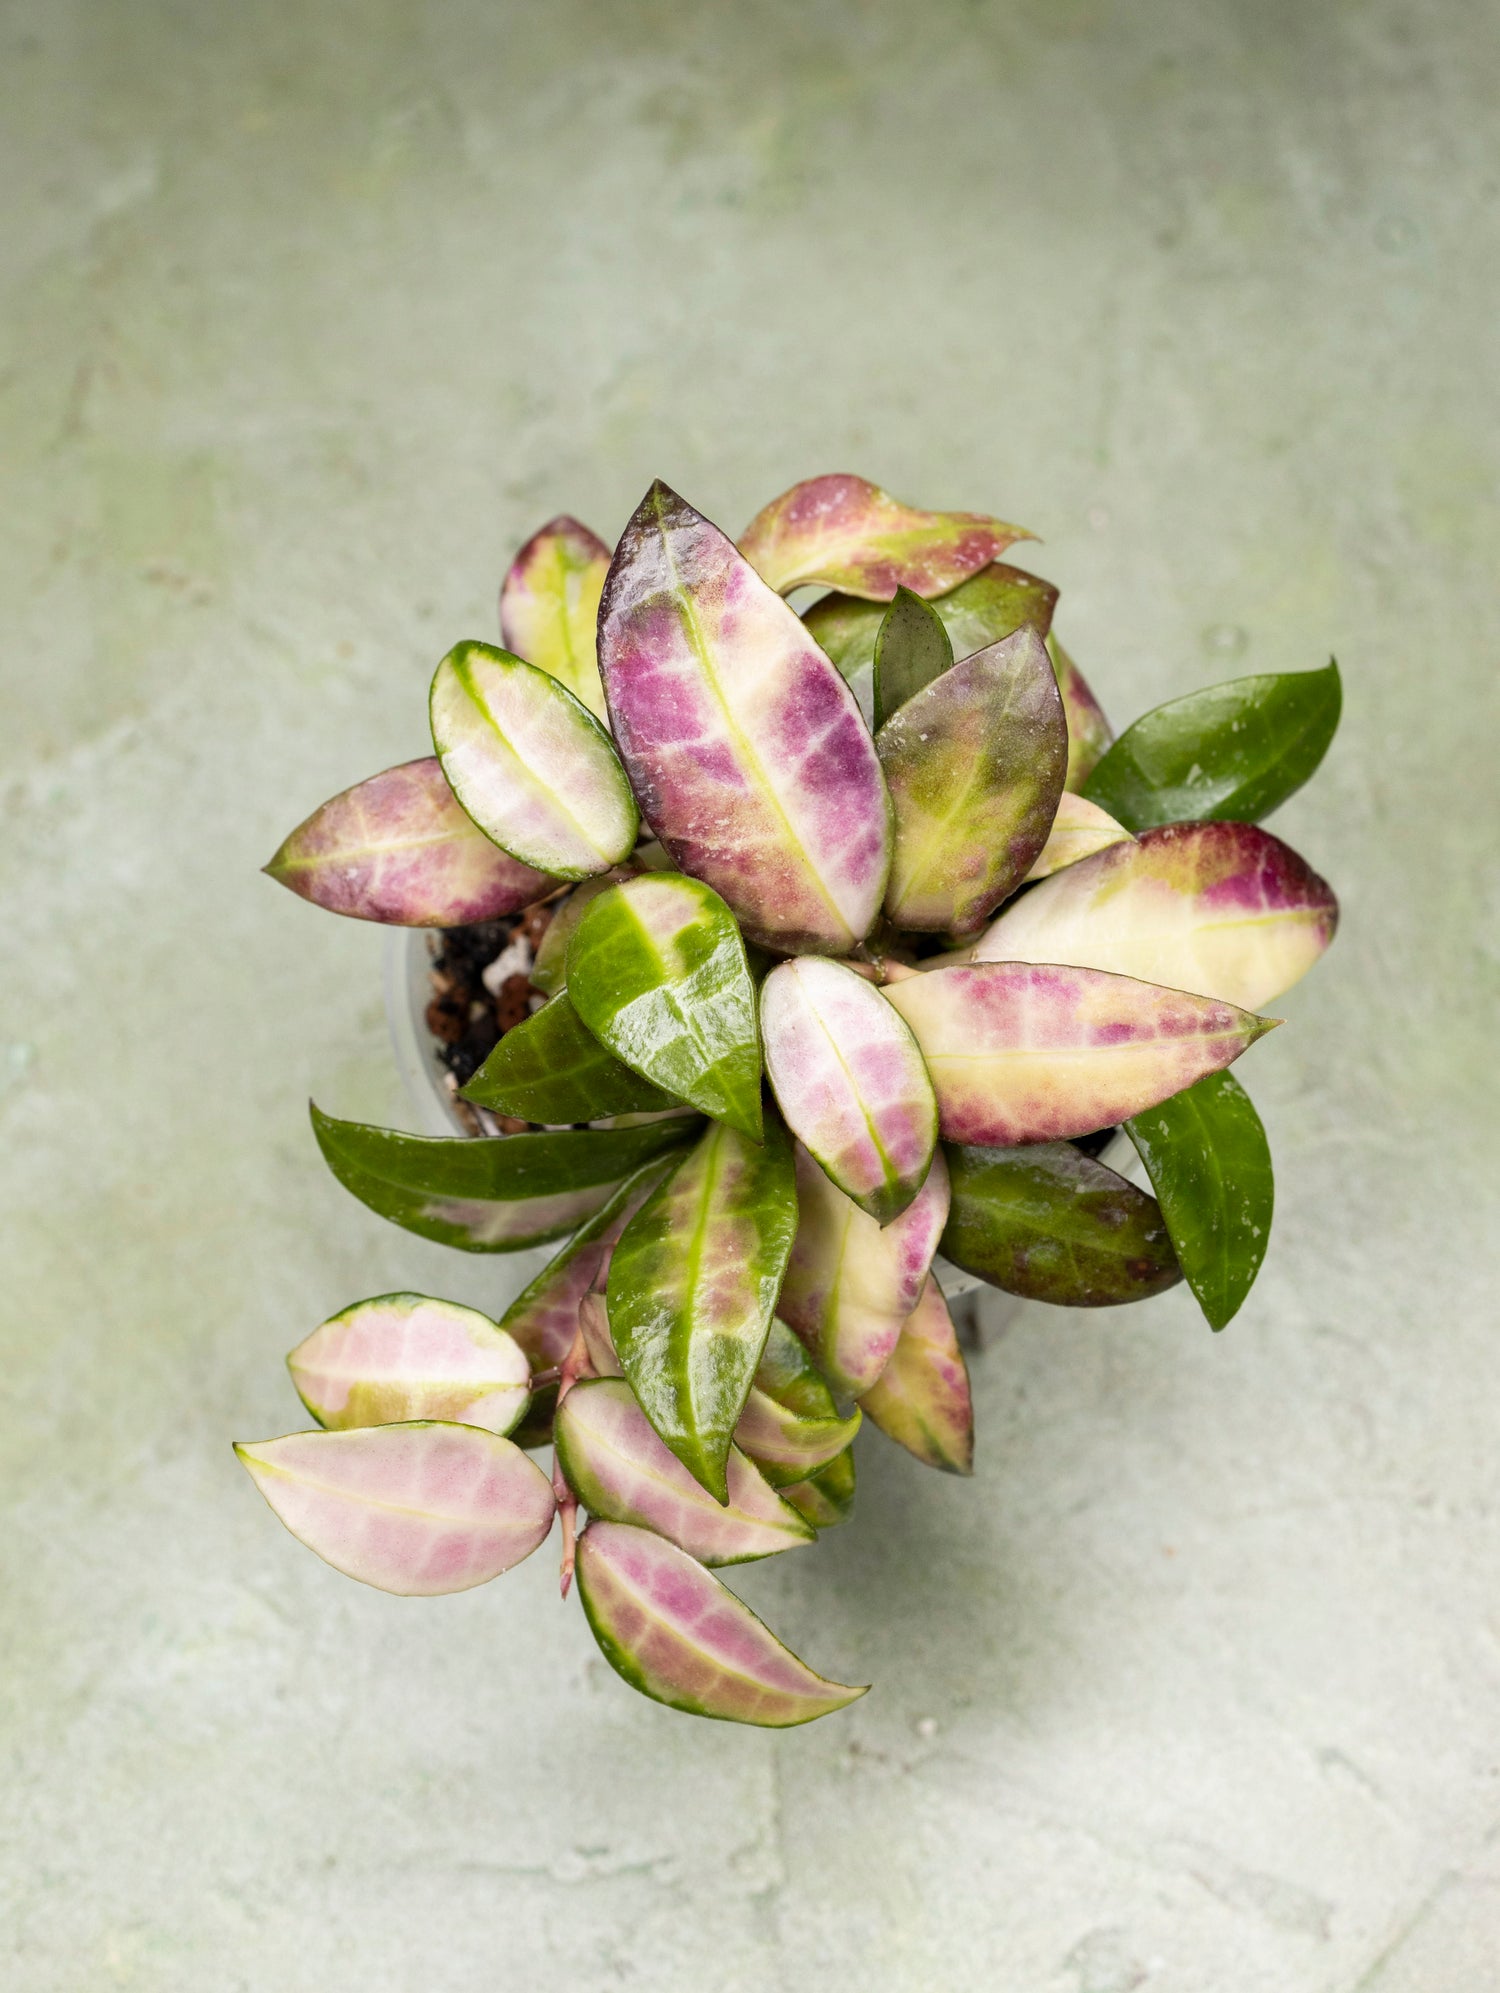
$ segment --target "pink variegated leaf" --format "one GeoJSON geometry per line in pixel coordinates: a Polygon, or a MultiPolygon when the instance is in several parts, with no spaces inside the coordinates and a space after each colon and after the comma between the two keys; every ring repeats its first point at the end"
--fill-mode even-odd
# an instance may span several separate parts
{"type": "Polygon", "coordinates": [[[1116,844],[1133,840],[1130,833],[1098,805],[1066,790],[1060,798],[1046,842],[1026,876],[1026,883],[1035,883],[1116,844]]]}
{"type": "Polygon", "coordinates": [[[917,1306],[903,1326],[894,1351],[876,1384],[860,1399],[861,1408],[882,1432],[927,1464],[962,1476],[973,1472],[973,1413],[968,1373],[949,1310],[938,1282],[930,1276],[917,1306]]]}
{"type": "Polygon", "coordinates": [[[598,1377],[611,1378],[624,1376],[609,1328],[606,1299],[603,1292],[596,1289],[585,1294],[578,1305],[577,1320],[591,1367],[598,1377]]]}
{"type": "Polygon", "coordinates": [[[596,660],[596,627],[599,600],[610,559],[610,548],[579,521],[563,514],[542,528],[521,548],[505,578],[499,604],[502,641],[507,649],[554,677],[602,719],[605,709],[596,660]]]}
{"type": "Polygon", "coordinates": [[[520,1344],[482,1313],[457,1304],[411,1293],[395,1293],[358,1303],[323,1323],[286,1358],[297,1393],[323,1427],[340,1430],[413,1421],[445,1421],[478,1426],[502,1435],[511,1432],[525,1413],[530,1397],[530,1366],[520,1344]]]}

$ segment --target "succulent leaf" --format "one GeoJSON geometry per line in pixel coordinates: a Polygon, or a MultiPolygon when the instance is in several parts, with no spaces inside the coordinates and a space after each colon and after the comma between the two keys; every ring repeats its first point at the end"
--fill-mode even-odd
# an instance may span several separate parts
{"type": "Polygon", "coordinates": [[[1108,973],[1054,965],[994,961],[935,970],[891,984],[885,996],[910,1024],[933,1079],[944,1141],[1009,1146],[1063,1140],[1120,1123],[1236,1058],[1275,1023],[1215,999],[1108,973]]]}
{"type": "Polygon", "coordinates": [[[1338,904],[1329,886],[1288,846],[1257,826],[1200,822],[1148,830],[1137,842],[1116,844],[1032,888],[1001,913],[974,950],[974,959],[1066,964],[1106,970],[1221,999],[1254,1011],[1292,987],[1328,947],[1337,926],[1338,904]]]}
{"type": "Polygon", "coordinates": [[[455,646],[437,668],[429,700],[433,740],[445,773],[460,803],[487,836],[517,858],[566,880],[604,873],[630,855],[640,822],[634,796],[607,731],[582,702],[549,673],[491,645],[468,641],[455,646]]]}
{"type": "Polygon", "coordinates": [[[939,596],[994,560],[1015,541],[1035,537],[1025,530],[982,514],[925,512],[905,505],[865,479],[847,474],[833,474],[802,481],[763,508],[742,534],[739,550],[768,584],[782,595],[807,584],[819,584],[870,600],[889,601],[901,585],[924,597],[939,596]]]}
{"type": "Polygon", "coordinates": [[[1063,789],[1068,743],[1060,696],[1044,645],[1033,629],[1025,628],[964,660],[916,694],[881,728],[876,743],[892,801],[897,834],[885,905],[887,916],[899,928],[973,933],[1023,879],[1043,847],[1063,789]]]}
{"type": "Polygon", "coordinates": [[[1111,744],[1114,735],[1102,708],[1076,664],[1052,632],[1048,634],[1047,647],[1058,683],[1068,729],[1069,749],[1066,788],[1072,792],[1083,790],[1094,768],[1111,744]]]}
{"type": "Polygon", "coordinates": [[[820,1532],[836,1526],[848,1520],[853,1510],[856,1491],[856,1472],[853,1448],[847,1449],[802,1482],[781,1487],[782,1496],[820,1532]]]}
{"type": "Polygon", "coordinates": [[[1131,834],[1097,805],[1065,789],[1060,799],[1046,842],[1023,883],[1035,883],[1114,844],[1131,841],[1131,834]]]}
{"type": "Polygon", "coordinates": [[[879,1379],[861,1399],[861,1408],[879,1429],[925,1464],[962,1476],[973,1472],[973,1410],[967,1369],[947,1304],[937,1280],[930,1275],[916,1308],[903,1325],[896,1346],[879,1379]]]}
{"type": "Polygon", "coordinates": [[[764,1145],[757,1145],[722,1122],[710,1126],[671,1177],[656,1189],[630,1222],[614,1250],[606,1289],[609,1323],[620,1362],[647,1417],[667,1446],[718,1501],[726,1500],[725,1458],[763,1350],[797,1225],[797,1198],[789,1139],[774,1117],[768,1120],[764,1145]]]}
{"type": "Polygon", "coordinates": [[[501,1435],[509,1434],[525,1414],[530,1397],[530,1369],[525,1352],[509,1334],[475,1309],[412,1293],[394,1293],[357,1303],[328,1319],[289,1354],[287,1361],[295,1389],[321,1426],[338,1430],[416,1421],[443,1421],[478,1426],[501,1435]]]}
{"type": "Polygon", "coordinates": [[[598,717],[604,718],[605,706],[596,660],[596,631],[598,607],[611,550],[597,535],[566,514],[545,525],[520,549],[502,584],[499,606],[502,641],[507,649],[557,679],[598,717]]]}
{"type": "Polygon", "coordinates": [[[1126,730],[1090,772],[1086,794],[1134,832],[1190,819],[1253,823],[1273,811],[1309,779],[1324,757],[1340,719],[1342,696],[1338,665],[1334,661],[1317,671],[1249,676],[1192,693],[1152,710],[1126,730]]]}
{"type": "Polygon", "coordinates": [[[532,987],[546,995],[553,996],[566,985],[566,957],[571,938],[592,900],[616,882],[613,876],[603,875],[577,883],[553,908],[551,918],[538,946],[529,976],[532,987]]]}
{"type": "Polygon", "coordinates": [[[952,1209],[942,1240],[942,1251],[951,1262],[1006,1291],[1057,1305],[1087,1307],[1115,1305],[1143,1299],[1176,1284],[1181,1275],[1157,1200],[1067,1142],[1007,1150],[956,1146],[947,1151],[952,1183],[952,1209]]]}
{"type": "Polygon", "coordinates": [[[899,587],[877,633],[873,663],[873,718],[878,729],[909,699],[953,666],[954,652],[945,625],[935,609],[905,587],[899,587]]]}
{"type": "Polygon", "coordinates": [[[1146,1168],[1183,1273],[1213,1330],[1221,1330],[1238,1311],[1257,1276],[1269,1240],[1274,1201],[1273,1166],[1264,1128],[1247,1094],[1231,1073],[1206,1075],[1189,1088],[1124,1124],[1146,1168]]]}
{"type": "Polygon", "coordinates": [[[584,1611],[603,1655],[627,1683],[652,1699],[691,1714],[773,1728],[802,1724],[846,1706],[867,1690],[826,1681],[794,1656],[732,1592],[686,1553],[653,1532],[626,1524],[594,1521],[583,1533],[578,1546],[577,1575],[584,1611]]]}
{"type": "Polygon", "coordinates": [[[578,1326],[590,1364],[597,1377],[604,1378],[623,1378],[623,1373],[610,1331],[604,1294],[596,1289],[583,1296],[578,1309],[578,1326]]]}
{"type": "Polygon", "coordinates": [[[504,1033],[487,1060],[461,1092],[468,1101],[541,1124],[570,1124],[631,1112],[657,1110],[680,1103],[617,1059],[585,1025],[564,989],[532,1016],[504,1033]]]}
{"type": "Polygon", "coordinates": [[[515,859],[490,841],[458,804],[435,756],[406,763],[364,780],[326,802],[287,837],[264,871],[307,901],[334,913],[391,925],[445,927],[497,918],[531,904],[555,888],[558,880],[515,859]]]}
{"type": "Polygon", "coordinates": [[[556,1503],[548,1477],[510,1440],[477,1427],[461,1424],[418,1422],[296,1434],[234,1448],[267,1502],[291,1533],[338,1571],[379,1589],[404,1596],[432,1596],[462,1591],[496,1578],[537,1549],[551,1528],[556,1503]]]}
{"type": "Polygon", "coordinates": [[[735,1436],[735,1443],[756,1462],[774,1487],[797,1483],[827,1464],[851,1444],[862,1420],[857,1409],[847,1418],[841,1418],[828,1385],[800,1339],[781,1320],[773,1318],[764,1351],[735,1436]]]}
{"type": "Polygon", "coordinates": [[[852,695],[795,616],[715,527],[659,481],[646,496],[620,540],[601,602],[599,656],[614,732],[646,819],[680,867],[720,892],[752,938],[778,948],[845,953],[866,934],[879,909],[889,857],[888,805],[873,745],[852,695]]]}
{"type": "Polygon", "coordinates": [[[739,928],[722,898],[704,883],[677,873],[651,873],[613,886],[590,903],[568,947],[568,995],[589,1032],[631,1070],[759,1142],[761,1134],[761,1052],[755,993],[739,928]]]}
{"type": "Polygon", "coordinates": [[[930,1078],[909,1027],[875,987],[848,967],[817,957],[803,957],[772,968],[761,989],[761,1016],[767,1074],[788,1126],[843,1192],[882,1225],[912,1202],[927,1175],[937,1135],[937,1109],[930,1078]]]}

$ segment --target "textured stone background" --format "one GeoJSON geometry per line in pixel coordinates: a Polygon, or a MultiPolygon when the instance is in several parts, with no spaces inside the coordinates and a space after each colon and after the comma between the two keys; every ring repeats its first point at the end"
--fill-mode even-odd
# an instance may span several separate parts
{"type": "Polygon", "coordinates": [[[0,1979],[15,1993],[649,1988],[664,1993],[795,1985],[1052,1993],[1478,1993],[1500,1949],[1500,1494],[1495,1343],[1496,648],[1500,14],[1459,0],[678,4],[12,0],[0,12],[3,909],[0,997],[4,1341],[0,1979]],[[1027,1309],[978,1367],[981,1467],[972,1487],[925,1476],[871,1437],[858,1527],[745,1577],[745,1591],[816,1665],[878,1686],[851,1714],[781,1738],[672,1719],[615,1683],[541,1560],[486,1591],[418,1606],[361,1591],[294,1547],[233,1464],[226,1442],[299,1424],[280,1355],[335,1305],[397,1284],[498,1301],[506,1276],[383,1228],[321,1171],[303,1101],[397,1117],[373,932],[315,916],[256,874],[283,831],[331,790],[422,747],[425,678],[455,636],[488,633],[507,550],[563,506],[612,534],[658,470],[731,529],[797,475],[855,468],[922,502],[993,508],[1042,532],[1067,637],[1117,720],[1205,680],[1341,657],[1349,717],[1325,772],[1276,824],[1344,893],[1346,931],[1247,1071],[1277,1150],[1282,1204],[1265,1277],[1230,1333],[1211,1339],[1182,1297],[1095,1319],[1027,1309]]]}

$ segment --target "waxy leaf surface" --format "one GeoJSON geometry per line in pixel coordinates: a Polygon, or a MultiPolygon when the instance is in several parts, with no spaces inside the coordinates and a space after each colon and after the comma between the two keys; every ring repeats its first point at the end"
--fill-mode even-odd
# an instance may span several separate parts
{"type": "Polygon", "coordinates": [[[1058,1305],[1086,1307],[1125,1304],[1161,1292],[1182,1278],[1157,1201],[1068,1142],[1011,1150],[958,1146],[947,1151],[952,1181],[952,1206],[941,1249],[954,1264],[1008,1292],[1058,1305]]]}
{"type": "Polygon", "coordinates": [[[812,1541],[814,1529],[776,1493],[757,1467],[735,1446],[727,1456],[728,1503],[723,1505],[710,1496],[654,1432],[623,1378],[606,1377],[577,1384],[566,1395],[556,1417],[555,1437],[563,1472],[575,1495],[592,1516],[654,1530],[705,1565],[718,1566],[762,1558],[812,1541]]]}
{"type": "Polygon", "coordinates": [[[1056,674],[1068,729],[1069,747],[1066,787],[1071,793],[1082,790],[1094,768],[1115,737],[1098,701],[1074,661],[1053,634],[1048,635],[1047,646],[1056,674]]]}
{"type": "Polygon", "coordinates": [[[272,1509],[293,1535],[340,1572],[385,1591],[407,1596],[433,1596],[461,1591],[494,1579],[537,1549],[551,1528],[556,1502],[549,1479],[512,1441],[472,1425],[422,1422],[303,1433],[234,1448],[272,1509]]]}
{"type": "Polygon", "coordinates": [[[743,533],[739,550],[771,587],[783,595],[807,584],[819,584],[870,600],[889,601],[901,585],[924,597],[940,596],[992,561],[1016,540],[1035,537],[1025,530],[983,514],[927,512],[907,506],[862,477],[834,473],[801,482],[762,509],[743,533]]]}
{"type": "Polygon", "coordinates": [[[590,1364],[595,1375],[601,1378],[623,1378],[623,1371],[613,1344],[604,1294],[596,1288],[583,1297],[578,1309],[578,1326],[590,1364]]]}
{"type": "Polygon", "coordinates": [[[780,1315],[804,1341],[835,1392],[856,1400],[868,1392],[884,1369],[904,1323],[918,1303],[948,1213],[949,1183],[941,1149],[936,1152],[923,1189],[901,1215],[882,1228],[839,1190],[800,1146],[795,1157],[799,1223],[779,1306],[780,1315]]]}
{"type": "Polygon", "coordinates": [[[932,607],[906,588],[898,588],[877,635],[873,663],[873,713],[875,727],[880,727],[910,698],[953,666],[954,651],[943,621],[932,607]]]}
{"type": "Polygon", "coordinates": [[[477,1074],[462,1090],[464,1098],[500,1112],[544,1124],[569,1124],[618,1114],[661,1109],[675,1104],[673,1097],[619,1061],[585,1026],[565,989],[522,1023],[505,1032],[477,1074]]]}
{"type": "Polygon", "coordinates": [[[891,984],[885,995],[910,1024],[933,1079],[944,1140],[999,1146],[1057,1141],[1117,1124],[1236,1059],[1272,1022],[1215,999],[1104,972],[1047,964],[991,962],[932,971],[891,984]]]}
{"type": "Polygon", "coordinates": [[[666,1444],[717,1500],[726,1499],[725,1458],[762,1352],[797,1225],[797,1198],[789,1138],[773,1117],[759,1146],[723,1123],[711,1125],[672,1176],[657,1189],[632,1219],[614,1250],[607,1283],[608,1317],[617,1353],[645,1414],[666,1444]]]}
{"type": "Polygon", "coordinates": [[[915,695],[881,728],[876,742],[895,814],[895,846],[885,905],[887,915],[898,928],[973,933],[1025,876],[1044,845],[1063,789],[1068,743],[1060,696],[1044,644],[1028,627],[963,661],[915,695]]]}
{"type": "Polygon", "coordinates": [[[458,804],[436,758],[428,756],[375,775],[326,802],[288,837],[265,869],[270,876],[310,902],[335,913],[393,925],[445,927],[493,919],[525,907],[557,887],[557,880],[516,860],[489,840],[458,804]]]}
{"type": "Polygon", "coordinates": [[[761,988],[761,1016],[767,1074],[787,1124],[839,1188],[882,1225],[909,1205],[927,1175],[937,1136],[937,1110],[931,1082],[910,1029],[877,989],[850,968],[816,957],[803,957],[774,967],[761,988]]]}
{"type": "Polygon", "coordinates": [[[1307,781],[1320,763],[1336,731],[1341,711],[1341,681],[1335,661],[1320,671],[1250,676],[1198,691],[1154,709],[1125,730],[1088,777],[1085,793],[1133,831],[1193,819],[1254,823],[1275,809],[1307,781]]]}
{"type": "Polygon", "coordinates": [[[550,921],[537,947],[529,978],[533,987],[547,996],[553,996],[566,985],[566,957],[571,938],[592,900],[616,882],[617,874],[592,878],[579,883],[553,907],[550,921]]]}
{"type": "Polygon", "coordinates": [[[507,649],[553,676],[601,719],[606,711],[596,663],[596,628],[599,601],[611,554],[607,545],[579,522],[564,514],[543,527],[522,547],[503,582],[499,605],[502,640],[507,649]]]}
{"type": "Polygon", "coordinates": [[[487,836],[518,859],[566,880],[603,873],[630,855],[640,821],[635,800],[608,733],[584,704],[548,673],[493,646],[469,641],[453,648],[437,669],[429,698],[433,740],[449,783],[464,809],[487,836]]]}
{"type": "Polygon", "coordinates": [[[394,1293],[356,1304],[325,1321],[286,1358],[298,1395],[323,1427],[340,1430],[413,1421],[450,1421],[508,1435],[523,1417],[530,1397],[530,1367],[524,1350],[483,1313],[457,1304],[412,1293],[394,1293]]]}
{"type": "Polygon", "coordinates": [[[865,936],[879,909],[889,857],[888,803],[872,741],[853,696],[797,618],[711,523],[661,483],[654,485],[621,537],[601,602],[600,664],[616,738],[646,819],[682,870],[704,880],[724,897],[752,938],[789,951],[845,952],[865,936]]]}
{"type": "Polygon", "coordinates": [[[780,1319],[773,1319],[760,1363],[735,1435],[735,1443],[755,1460],[774,1487],[799,1482],[829,1462],[850,1445],[862,1421],[858,1410],[841,1419],[828,1385],[800,1339],[780,1319]]]}
{"type": "Polygon", "coordinates": [[[1132,835],[1097,805],[1078,795],[1065,791],[1061,797],[1046,842],[1025,878],[1027,883],[1037,882],[1114,844],[1130,841],[1132,835]]]}
{"type": "Polygon", "coordinates": [[[1272,1163],[1264,1128],[1247,1094],[1230,1073],[1207,1075],[1188,1089],[1125,1123],[1125,1128],[1145,1164],[1183,1273],[1213,1330],[1221,1330],[1238,1311],[1257,1276],[1268,1243],[1275,1200],[1272,1163]]]}
{"type": "Polygon", "coordinates": [[[593,1216],[608,1201],[616,1186],[652,1157],[691,1140],[692,1127],[675,1118],[620,1130],[585,1130],[485,1138],[429,1138],[332,1118],[312,1107],[314,1132],[328,1167],[343,1186],[380,1215],[420,1235],[473,1252],[506,1252],[561,1236],[593,1216]]]}
{"type": "Polygon", "coordinates": [[[843,1708],[867,1691],[824,1680],[793,1655],[735,1595],[698,1562],[657,1534],[631,1525],[595,1521],[584,1531],[578,1546],[577,1579],[586,1617],[604,1656],[627,1683],[651,1698],[687,1713],[766,1727],[791,1727],[843,1708]]]}
{"type": "Polygon", "coordinates": [[[740,932],[728,907],[708,885],[679,874],[651,873],[617,884],[591,902],[568,947],[568,995],[590,1033],[625,1065],[663,1089],[759,1141],[761,1132],[761,1052],[755,993],[740,932]]]}
{"type": "Polygon", "coordinates": [[[1138,842],[1117,844],[1035,886],[1002,912],[975,948],[975,959],[1067,964],[1106,970],[1217,998],[1253,1011],[1288,990],[1318,960],[1335,933],[1339,908],[1330,887],[1289,847],[1256,826],[1224,823],[1179,824],[1144,832],[1138,842]]]}
{"type": "Polygon", "coordinates": [[[930,1276],[916,1308],[903,1326],[897,1344],[880,1378],[861,1401],[861,1407],[879,1429],[927,1465],[965,1476],[973,1471],[973,1412],[968,1373],[951,1316],[938,1281],[930,1276]]]}
{"type": "Polygon", "coordinates": [[[852,1449],[846,1449],[804,1481],[782,1486],[781,1495],[821,1532],[847,1521],[852,1514],[856,1491],[856,1468],[852,1449]]]}

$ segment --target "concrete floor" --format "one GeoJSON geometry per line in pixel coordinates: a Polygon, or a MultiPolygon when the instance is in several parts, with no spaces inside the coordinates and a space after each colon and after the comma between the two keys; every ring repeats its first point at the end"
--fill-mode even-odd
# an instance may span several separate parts
{"type": "Polygon", "coordinates": [[[1500,1983],[1500,1450],[1496,1444],[1497,639],[1500,13],[1459,0],[787,1],[783,4],[9,0],[0,11],[3,882],[0,1210],[4,1216],[0,1978],[10,1993],[330,1993],[867,1988],[879,1993],[1476,1993],[1500,1983]],[[1219,1339],[1181,1297],[1094,1319],[1028,1308],[977,1366],[981,1469],[972,1486],[925,1475],[870,1436],[857,1526],[744,1578],[744,1591],[816,1666],[877,1687],[848,1715],[781,1737],[673,1719],[616,1683],[541,1561],[476,1594],[413,1605],[354,1587],[291,1544],[232,1461],[227,1442],[299,1424],[280,1355],[334,1306],[400,1284],[500,1304],[508,1276],[383,1227],[322,1171],[303,1103],[400,1116],[378,994],[380,934],[302,908],[256,870],[310,805],[422,745],[427,674],[455,637],[493,634],[493,591],[510,548],[563,507],[612,534],[657,471],[731,529],[796,476],[847,467],[920,502],[998,510],[1039,530],[1065,636],[1117,721],[1202,681],[1341,658],[1348,719],[1325,772],[1276,822],[1343,893],[1345,932],[1247,1068],[1281,1176],[1276,1238],[1253,1301],[1219,1339]]]}

